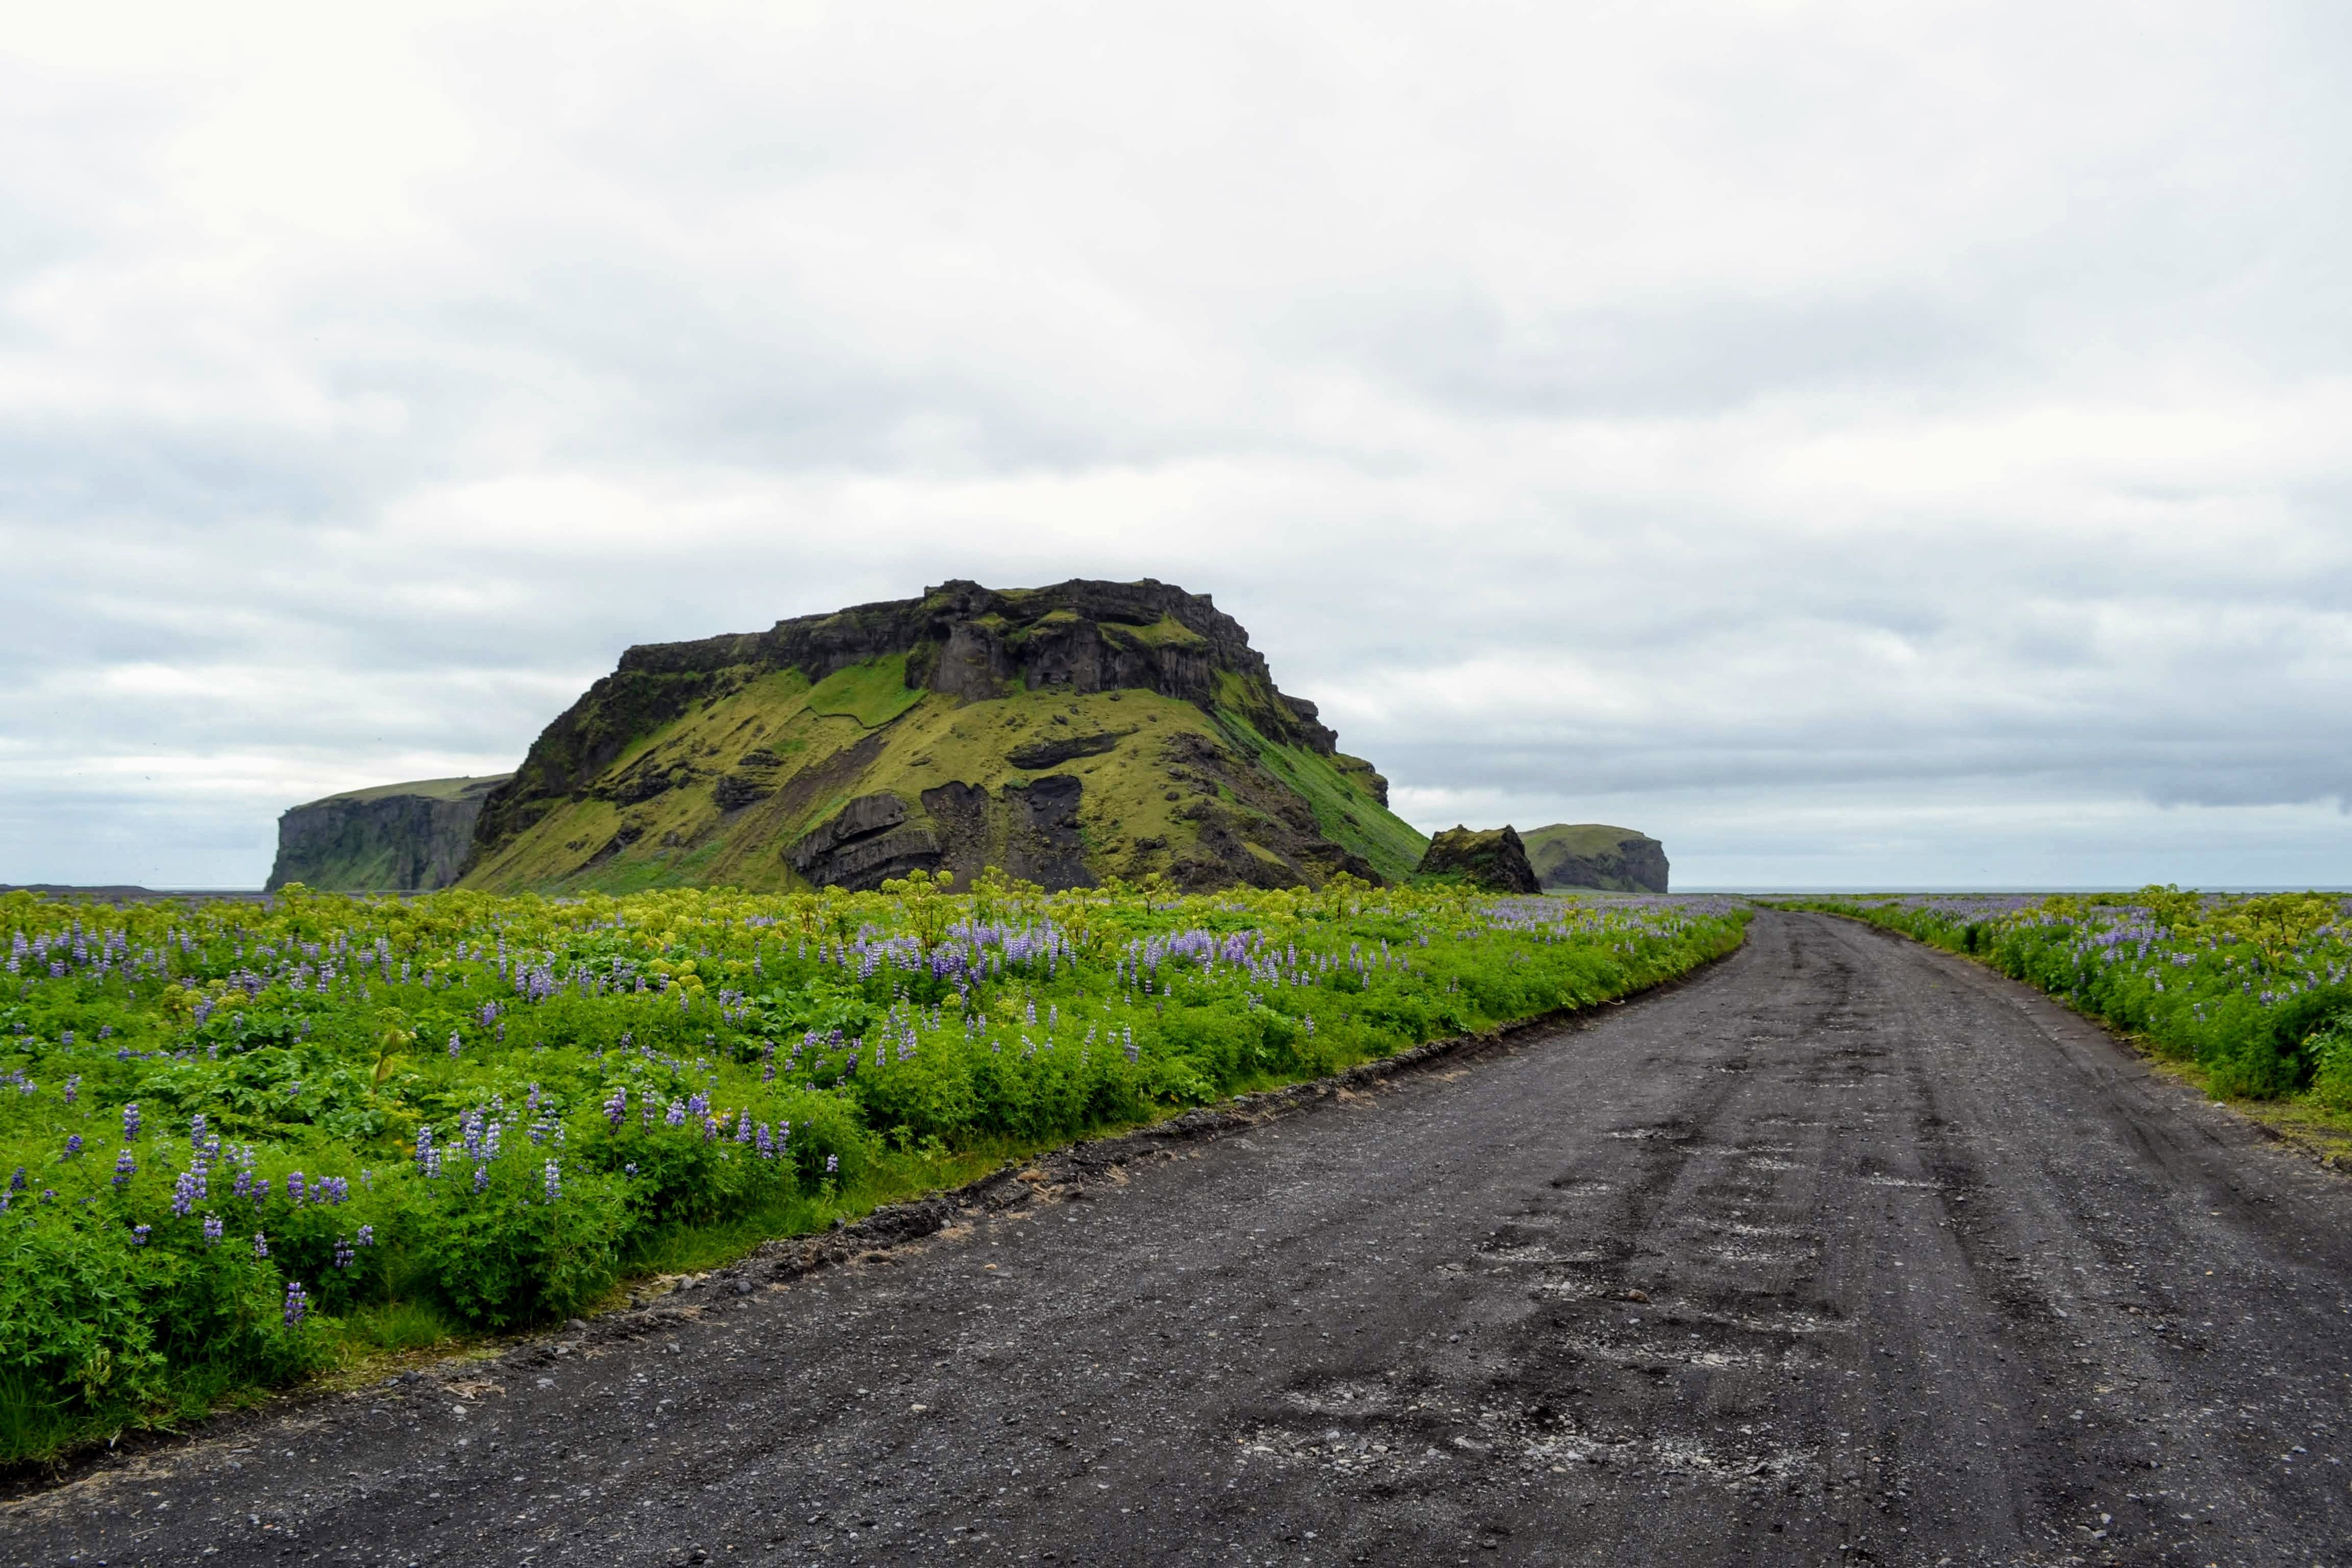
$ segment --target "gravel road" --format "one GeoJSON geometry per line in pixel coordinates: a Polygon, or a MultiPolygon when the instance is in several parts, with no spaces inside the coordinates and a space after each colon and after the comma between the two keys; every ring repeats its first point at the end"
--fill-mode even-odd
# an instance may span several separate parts
{"type": "Polygon", "coordinates": [[[9,1562],[463,1563],[2352,1563],[2352,1188],[2147,1071],[2095,1026],[1984,971],[1855,924],[1768,912],[1741,952],[1685,984],[1508,1044],[1243,1120],[1195,1115],[1188,1131],[1085,1148],[908,1224],[946,1228],[862,1258],[854,1234],[775,1253],[579,1331],[356,1394],[296,1399],[8,1501],[0,1538],[9,1562]]]}

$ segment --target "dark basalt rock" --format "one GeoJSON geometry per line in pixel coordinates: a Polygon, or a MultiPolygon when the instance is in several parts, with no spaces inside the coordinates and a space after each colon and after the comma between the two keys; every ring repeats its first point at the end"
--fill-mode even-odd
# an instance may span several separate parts
{"type": "Polygon", "coordinates": [[[1419,873],[1461,879],[1484,890],[1510,894],[1536,894],[1541,890],[1520,837],[1511,826],[1497,829],[1472,830],[1461,826],[1435,834],[1418,868],[1419,873]]]}
{"type": "Polygon", "coordinates": [[[928,825],[908,823],[908,805],[895,794],[884,792],[856,798],[792,847],[786,854],[795,871],[815,883],[866,889],[914,868],[935,869],[940,861],[940,843],[928,825]]]}
{"type": "Polygon", "coordinates": [[[1006,757],[1014,766],[1025,770],[1042,770],[1055,767],[1084,757],[1104,754],[1113,751],[1120,740],[1134,732],[1133,730],[1052,738],[1029,742],[1007,752],[1006,757]]]}

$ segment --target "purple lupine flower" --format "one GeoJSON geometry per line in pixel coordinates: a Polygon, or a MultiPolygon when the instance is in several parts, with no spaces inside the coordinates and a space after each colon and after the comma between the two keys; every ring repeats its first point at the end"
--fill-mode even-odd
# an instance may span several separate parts
{"type": "Polygon", "coordinates": [[[825,1171],[828,1175],[838,1174],[838,1160],[837,1155],[828,1153],[825,1163],[825,1171]]]}
{"type": "Polygon", "coordinates": [[[430,1163],[434,1153],[433,1135],[431,1124],[421,1124],[416,1133],[415,1160],[421,1171],[430,1163]]]}
{"type": "Polygon", "coordinates": [[[83,1141],[79,1132],[68,1136],[66,1145],[66,1157],[71,1158],[79,1155],[83,1146],[83,1141]]]}
{"type": "Polygon", "coordinates": [[[756,1131],[756,1142],[759,1157],[764,1160],[772,1160],[774,1156],[774,1146],[768,1123],[759,1123],[756,1131]]]}
{"type": "MultiPolygon", "coordinates": [[[[81,1081],[80,1075],[68,1076],[63,1088],[64,1103],[70,1105],[78,1101],[79,1087],[81,1081]]],[[[64,1031],[61,1043],[69,1047],[72,1042],[72,1031],[64,1031]]]]}
{"type": "Polygon", "coordinates": [[[257,1231],[253,1238],[253,1248],[255,1257],[258,1259],[267,1259],[270,1256],[265,1233],[257,1231]]]}
{"type": "Polygon", "coordinates": [[[144,1224],[133,1226],[131,1232],[131,1246],[145,1247],[152,1234],[152,1226],[144,1224]]]}
{"type": "Polygon", "coordinates": [[[136,1161],[131,1150],[125,1147],[119,1153],[115,1164],[112,1184],[118,1189],[127,1184],[137,1170],[136,1161]]]}
{"type": "Polygon", "coordinates": [[[25,1167],[20,1165],[15,1169],[9,1185],[9,1192],[23,1192],[26,1186],[26,1172],[25,1167]]]}
{"type": "Polygon", "coordinates": [[[669,1105],[665,1119],[666,1124],[674,1127],[683,1125],[686,1116],[686,1106],[680,1101],[674,1099],[669,1105]]]}
{"type": "Polygon", "coordinates": [[[486,1163],[476,1165],[473,1191],[478,1196],[485,1192],[489,1183],[489,1166],[486,1163]]]}
{"type": "Polygon", "coordinates": [[[271,1184],[268,1177],[255,1178],[252,1184],[252,1200],[257,1210],[262,1209],[268,1199],[271,1184]]]}
{"type": "Polygon", "coordinates": [[[141,1124],[140,1108],[136,1102],[129,1102],[122,1107],[122,1139],[125,1143],[135,1142],[139,1134],[141,1124]]]}
{"type": "Polygon", "coordinates": [[[625,1117],[627,1103],[627,1092],[625,1087],[616,1087],[604,1103],[603,1109],[612,1131],[616,1133],[625,1117]]]}
{"type": "Polygon", "coordinates": [[[355,1256],[352,1247],[339,1234],[336,1239],[332,1266],[339,1270],[347,1269],[352,1265],[355,1256]]]}
{"type": "Polygon", "coordinates": [[[544,1184],[547,1201],[551,1205],[561,1200],[560,1167],[557,1161],[551,1159],[546,1163],[544,1169],[544,1184]]]}
{"type": "Polygon", "coordinates": [[[373,1245],[373,1234],[372,1225],[362,1225],[356,1233],[354,1246],[361,1247],[368,1247],[373,1245]]]}
{"type": "Polygon", "coordinates": [[[452,1060],[459,1059],[461,1053],[461,1041],[459,1034],[453,1030],[447,1044],[447,1054],[452,1060]]]}
{"type": "Polygon", "coordinates": [[[289,1173],[286,1181],[286,1191],[289,1203],[298,1205],[303,1202],[305,1195],[305,1176],[299,1169],[289,1173]]]}
{"type": "Polygon", "coordinates": [[[303,1321],[308,1306],[307,1293],[299,1281],[292,1281],[288,1285],[283,1311],[284,1321],[288,1327],[297,1326],[303,1321]]]}
{"type": "Polygon", "coordinates": [[[740,1114],[734,1138],[738,1143],[749,1144],[753,1141],[753,1126],[751,1115],[748,1110],[744,1110],[740,1114]]]}
{"type": "Polygon", "coordinates": [[[707,1092],[698,1091],[688,1100],[688,1110],[690,1114],[698,1117],[706,1116],[709,1108],[709,1098],[707,1092]]]}
{"type": "Polygon", "coordinates": [[[198,1197],[198,1180],[192,1172],[182,1172],[175,1180],[171,1210],[175,1216],[184,1217],[190,1214],[198,1197]]]}

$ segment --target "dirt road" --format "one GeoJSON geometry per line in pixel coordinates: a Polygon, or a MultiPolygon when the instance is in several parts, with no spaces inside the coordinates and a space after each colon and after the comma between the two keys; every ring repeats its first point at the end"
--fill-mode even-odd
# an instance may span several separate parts
{"type": "Polygon", "coordinates": [[[10,1562],[467,1563],[2352,1563],[2352,1184],[2265,1145],[2242,1122],[2154,1079],[2093,1026],[1975,967],[1825,917],[1764,914],[1743,952],[1685,985],[1468,1060],[1109,1168],[1085,1154],[968,1208],[895,1258],[799,1273],[767,1261],[491,1362],[250,1418],[9,1505],[0,1533],[10,1562]]]}

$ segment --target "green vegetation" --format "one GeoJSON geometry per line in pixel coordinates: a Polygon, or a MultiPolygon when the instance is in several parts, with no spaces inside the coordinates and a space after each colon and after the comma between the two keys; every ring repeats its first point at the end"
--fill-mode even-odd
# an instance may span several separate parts
{"type": "Polygon", "coordinates": [[[1417,871],[1423,883],[1457,885],[1494,892],[1534,894],[1540,889],[1516,829],[1507,825],[1496,829],[1473,830],[1461,826],[1434,834],[1417,871]]]}
{"type": "Polygon", "coordinates": [[[1583,858],[1593,858],[1614,854],[1625,840],[1645,837],[1633,830],[1601,824],[1557,824],[1527,831],[1522,837],[1531,859],[1536,858],[1540,850],[1556,846],[1567,853],[1583,858]]]}
{"type": "Polygon", "coordinates": [[[1782,907],[1815,909],[1856,918],[1981,961],[2143,1039],[2160,1059],[2189,1066],[2215,1097],[2294,1102],[2326,1118],[2352,1110],[2352,913],[2346,899],[2316,892],[2229,897],[2151,886],[2137,893],[2081,896],[1876,896],[1773,900],[1782,907]]]}
{"type": "Polygon", "coordinates": [[[1584,888],[1630,892],[1666,892],[1670,869],[1661,844],[1638,831],[1601,824],[1553,824],[1527,831],[1522,837],[1528,859],[1540,883],[1548,889],[1584,888]]]}
{"type": "Polygon", "coordinates": [[[1225,732],[1238,742],[1238,747],[1305,800],[1324,837],[1363,858],[1384,879],[1402,882],[1412,877],[1429,841],[1408,823],[1377,804],[1348,764],[1355,760],[1325,755],[1304,746],[1276,743],[1265,739],[1247,720],[1235,713],[1220,712],[1225,732]]]}
{"type": "Polygon", "coordinates": [[[882,726],[921,701],[925,694],[906,685],[907,655],[899,653],[854,665],[834,673],[810,689],[805,700],[808,711],[820,715],[850,717],[868,730],[882,726]]]}
{"type": "MultiPolygon", "coordinates": [[[[1014,691],[996,700],[969,702],[904,688],[901,656],[842,670],[813,689],[793,671],[751,678],[688,709],[631,745],[588,792],[559,801],[522,835],[483,858],[461,885],[493,892],[616,893],[712,883],[780,891],[803,888],[782,852],[855,796],[888,791],[920,813],[923,792],[956,782],[998,795],[1035,775],[1012,760],[1026,745],[1076,737],[1114,736],[1108,749],[1054,765],[1082,780],[1081,828],[1097,874],[1142,877],[1174,867],[1202,833],[1192,789],[1171,791],[1171,756],[1223,755],[1304,799],[1320,833],[1392,880],[1410,875],[1425,841],[1336,761],[1302,746],[1269,742],[1246,717],[1134,689],[1078,694],[1065,688],[1014,691]],[[743,796],[721,795],[722,779],[744,781],[743,796]]],[[[1244,838],[1254,820],[1278,847],[1297,837],[1265,810],[1243,806],[1244,838]]],[[[1279,882],[1311,880],[1299,865],[1277,856],[1279,882]]]]}
{"type": "Polygon", "coordinates": [[[1627,994],[1731,949],[1744,917],[1713,903],[1625,908],[1549,899],[1499,903],[1337,881],[1320,890],[1171,900],[1118,889],[1054,895],[992,879],[953,897],[919,875],[875,894],[773,895],[677,890],[565,902],[455,892],[405,901],[342,900],[291,888],[271,903],[152,903],[121,908],[0,897],[0,938],[10,949],[0,1034],[0,1457],[42,1457],[131,1425],[173,1421],[325,1365],[583,1310],[629,1273],[707,1266],[771,1237],[980,1173],[1002,1158],[1266,1084],[1320,1075],[1432,1038],[1627,994]]]}
{"type": "Polygon", "coordinates": [[[424,799],[454,802],[486,792],[512,775],[509,774],[467,776],[373,786],[328,796],[309,804],[322,805],[331,802],[364,803],[397,797],[413,796],[424,799]]]}

